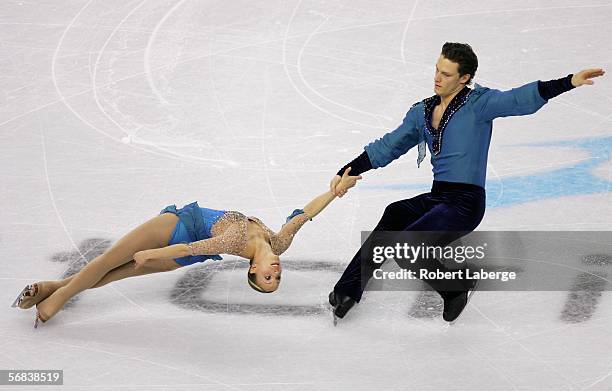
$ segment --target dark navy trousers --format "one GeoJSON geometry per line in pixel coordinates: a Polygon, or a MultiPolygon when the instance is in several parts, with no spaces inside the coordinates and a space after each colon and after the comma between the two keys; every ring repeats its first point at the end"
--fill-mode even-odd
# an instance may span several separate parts
{"type": "MultiPolygon", "coordinates": [[[[374,229],[374,233],[378,231],[429,231],[428,235],[434,235],[427,244],[445,246],[457,239],[473,231],[479,224],[484,216],[485,206],[485,189],[479,186],[468,184],[438,181],[434,181],[431,192],[419,195],[412,198],[394,202],[387,206],[380,221],[374,229]],[[436,230],[440,235],[434,234],[436,230]]],[[[381,265],[366,259],[362,260],[362,252],[367,251],[372,244],[372,235],[363,244],[352,260],[335,286],[334,291],[350,297],[359,302],[362,296],[366,284],[375,269],[380,268],[381,265]]],[[[436,260],[429,259],[425,261],[419,259],[412,266],[418,268],[426,268],[433,271],[437,269],[443,272],[450,271],[444,264],[436,260]]],[[[442,282],[435,280],[425,280],[437,292],[449,290],[442,282]]]]}

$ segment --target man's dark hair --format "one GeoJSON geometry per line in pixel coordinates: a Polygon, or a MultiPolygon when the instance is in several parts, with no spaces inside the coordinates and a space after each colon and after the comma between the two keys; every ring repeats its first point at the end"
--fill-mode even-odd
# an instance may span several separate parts
{"type": "Polygon", "coordinates": [[[476,72],[478,65],[478,60],[476,55],[469,44],[460,43],[447,42],[443,45],[441,55],[451,61],[459,64],[459,68],[458,70],[461,77],[466,74],[470,74],[470,78],[465,85],[470,85],[476,72]]]}

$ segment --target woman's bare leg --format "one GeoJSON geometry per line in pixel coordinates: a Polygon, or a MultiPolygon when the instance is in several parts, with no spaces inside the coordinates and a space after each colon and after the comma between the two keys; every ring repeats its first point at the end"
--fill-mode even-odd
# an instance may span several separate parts
{"type": "MultiPolygon", "coordinates": [[[[84,290],[94,287],[99,282],[112,270],[118,268],[131,261],[135,253],[143,250],[163,247],[167,245],[178,220],[177,215],[166,213],[153,218],[128,233],[103,254],[97,257],[81,269],[78,273],[71,277],[67,284],[58,288],[47,298],[36,305],[41,316],[45,321],[55,315],[68,300],[84,290]]],[[[120,272],[126,274],[126,268],[120,272]]]]}
{"type": "MultiPolygon", "coordinates": [[[[182,267],[173,260],[158,260],[150,261],[143,267],[135,270],[135,263],[133,260],[127,263],[109,271],[104,277],[89,289],[97,288],[111,282],[131,277],[144,275],[153,273],[171,271],[182,267]]],[[[24,309],[28,309],[42,301],[48,297],[58,289],[69,284],[76,274],[61,280],[53,280],[37,282],[39,291],[35,296],[28,296],[24,298],[20,304],[20,308],[24,309]]]]}
{"type": "Polygon", "coordinates": [[[135,263],[133,260],[112,270],[93,286],[90,289],[101,287],[111,282],[117,281],[126,278],[161,272],[171,271],[181,267],[182,266],[178,264],[173,260],[160,260],[150,261],[144,266],[138,269],[135,268],[135,263]]]}

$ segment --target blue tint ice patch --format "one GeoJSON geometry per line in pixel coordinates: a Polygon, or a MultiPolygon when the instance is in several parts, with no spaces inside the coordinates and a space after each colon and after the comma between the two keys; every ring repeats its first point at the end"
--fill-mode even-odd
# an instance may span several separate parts
{"type": "MultiPolygon", "coordinates": [[[[492,208],[575,195],[582,195],[609,192],[612,184],[612,178],[604,179],[595,176],[592,172],[596,167],[610,160],[610,152],[612,148],[612,137],[604,137],[579,140],[550,142],[531,144],[520,144],[520,146],[541,147],[578,147],[588,152],[589,158],[558,170],[503,179],[489,179],[486,184],[487,198],[487,208],[492,208]]],[[[381,189],[390,190],[418,190],[423,189],[423,185],[395,184],[394,185],[372,186],[363,186],[367,189],[377,190],[381,189]]]]}

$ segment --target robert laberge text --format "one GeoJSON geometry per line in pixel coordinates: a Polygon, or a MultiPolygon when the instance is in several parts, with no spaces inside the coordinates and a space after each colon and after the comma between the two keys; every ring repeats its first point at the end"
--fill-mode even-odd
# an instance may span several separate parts
{"type": "Polygon", "coordinates": [[[407,280],[422,279],[420,280],[437,279],[439,280],[444,279],[450,280],[459,279],[499,280],[504,282],[516,279],[516,272],[510,271],[486,271],[482,269],[476,270],[463,269],[454,271],[444,272],[439,270],[433,271],[429,271],[426,269],[419,269],[418,274],[415,271],[403,269],[394,271],[384,271],[380,269],[376,269],[373,274],[373,278],[379,280],[385,279],[392,280],[407,280]]]}

